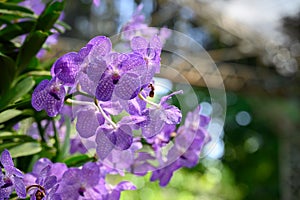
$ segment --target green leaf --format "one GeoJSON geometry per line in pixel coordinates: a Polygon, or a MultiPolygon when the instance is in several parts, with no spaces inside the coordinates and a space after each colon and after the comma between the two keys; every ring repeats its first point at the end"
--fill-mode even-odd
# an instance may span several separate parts
{"type": "Polygon", "coordinates": [[[27,73],[27,75],[34,76],[51,76],[51,73],[48,71],[31,71],[27,73]]]}
{"type": "Polygon", "coordinates": [[[61,26],[67,30],[71,30],[73,28],[71,26],[66,23],[62,21],[58,20],[57,23],[57,24],[61,26]]]}
{"type": "Polygon", "coordinates": [[[42,47],[43,44],[46,40],[49,35],[50,31],[51,30],[58,19],[64,7],[64,2],[53,1],[49,3],[48,3],[46,7],[39,17],[38,16],[37,22],[35,27],[30,34],[26,37],[25,41],[22,46],[16,60],[16,64],[18,69],[18,74],[20,74],[28,65],[42,47]]]}
{"type": "Polygon", "coordinates": [[[31,10],[27,8],[14,3],[4,3],[0,2],[0,9],[2,10],[17,11],[21,13],[23,13],[34,14],[32,10],[31,12],[31,10]]]}
{"type": "Polygon", "coordinates": [[[13,59],[16,58],[17,53],[18,49],[14,43],[10,41],[1,41],[0,44],[0,49],[1,55],[5,54],[7,56],[13,59]]]}
{"type": "Polygon", "coordinates": [[[94,158],[92,158],[85,154],[81,154],[77,155],[73,155],[73,156],[68,158],[64,160],[64,162],[68,167],[75,166],[79,166],[86,162],[94,160],[94,158]]]}
{"type": "Polygon", "coordinates": [[[29,92],[33,87],[35,83],[35,82],[31,76],[29,76],[17,83],[16,86],[11,89],[10,92],[5,95],[0,101],[0,107],[4,107],[9,104],[14,102],[29,92]]]}
{"type": "Polygon", "coordinates": [[[39,64],[39,59],[37,57],[33,57],[33,60],[32,58],[30,63],[29,63],[27,68],[26,69],[26,70],[31,71],[36,69],[40,67],[39,64]]]}
{"type": "Polygon", "coordinates": [[[27,156],[36,154],[40,152],[41,152],[42,148],[40,144],[37,142],[27,142],[22,144],[9,149],[10,152],[13,159],[14,158],[23,156],[27,156]]]}
{"type": "Polygon", "coordinates": [[[0,25],[3,24],[9,25],[7,24],[12,24],[11,21],[12,20],[9,20],[0,16],[0,25]]]}
{"type": "Polygon", "coordinates": [[[35,22],[33,21],[24,21],[22,22],[17,23],[13,24],[10,24],[8,25],[0,31],[0,39],[5,40],[10,40],[18,36],[29,33],[34,27],[35,26],[35,22]]]}
{"type": "Polygon", "coordinates": [[[14,78],[15,77],[16,69],[14,61],[9,57],[5,55],[0,53],[0,72],[1,70],[0,77],[0,99],[1,97],[1,96],[7,93],[14,78]]]}
{"type": "Polygon", "coordinates": [[[16,20],[20,18],[34,18],[38,17],[34,14],[34,12],[27,8],[14,3],[1,3],[0,1],[0,14],[1,12],[0,18],[2,23],[7,20],[7,21],[11,21],[16,20]]]}
{"type": "Polygon", "coordinates": [[[18,145],[20,143],[16,142],[7,142],[5,143],[0,145],[0,152],[1,152],[5,149],[9,149],[18,145]]]}
{"type": "Polygon", "coordinates": [[[4,1],[12,3],[18,3],[23,1],[25,0],[4,0],[4,1]]]}
{"type": "Polygon", "coordinates": [[[29,64],[41,48],[43,44],[47,38],[48,37],[48,33],[47,32],[39,31],[36,31],[32,32],[27,36],[25,41],[21,48],[16,61],[18,67],[18,71],[19,73],[23,71],[29,64]]]}
{"type": "Polygon", "coordinates": [[[7,129],[11,128],[17,123],[24,119],[31,117],[34,115],[34,112],[32,108],[31,109],[19,110],[12,109],[6,110],[0,113],[0,125],[5,125],[0,128],[2,129],[7,129]]]}
{"type": "Polygon", "coordinates": [[[13,109],[8,109],[10,110],[6,110],[0,113],[0,123],[2,123],[7,121],[17,116],[22,114],[22,111],[13,109]]]}
{"type": "Polygon", "coordinates": [[[31,103],[31,98],[26,98],[26,99],[19,101],[12,105],[6,106],[8,107],[0,107],[0,112],[10,109],[14,109],[23,110],[32,108],[31,103]]]}
{"type": "Polygon", "coordinates": [[[21,142],[28,141],[37,141],[35,140],[31,137],[27,135],[18,135],[14,133],[10,133],[9,135],[5,133],[9,133],[7,132],[1,132],[0,135],[0,141],[2,140],[3,142],[3,140],[7,141],[5,140],[18,141],[23,141],[21,142]]]}
{"type": "Polygon", "coordinates": [[[50,2],[45,9],[41,14],[37,22],[36,30],[48,31],[51,29],[58,19],[64,7],[64,2],[60,2],[54,1],[56,2],[50,2]]]}

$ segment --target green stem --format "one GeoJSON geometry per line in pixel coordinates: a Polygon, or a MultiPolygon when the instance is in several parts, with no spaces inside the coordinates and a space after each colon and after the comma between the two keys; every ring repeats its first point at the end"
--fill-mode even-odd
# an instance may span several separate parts
{"type": "Polygon", "coordinates": [[[43,143],[46,143],[46,141],[44,137],[44,129],[42,128],[41,121],[40,120],[36,120],[39,132],[41,139],[43,143]]]}
{"type": "Polygon", "coordinates": [[[150,101],[144,97],[140,92],[138,95],[138,97],[150,105],[151,105],[157,108],[161,108],[162,107],[158,104],[151,101],[150,101]]]}
{"type": "Polygon", "coordinates": [[[94,103],[92,102],[80,101],[71,99],[67,99],[66,102],[68,103],[80,105],[87,105],[92,106],[97,109],[108,123],[112,125],[114,129],[117,129],[117,125],[109,118],[103,110],[101,106],[98,103],[96,99],[95,99],[94,103]]]}
{"type": "Polygon", "coordinates": [[[56,150],[56,155],[54,159],[56,161],[60,154],[60,146],[59,135],[57,129],[55,125],[55,122],[52,118],[51,120],[54,132],[55,145],[54,143],[56,150]]]}
{"type": "Polygon", "coordinates": [[[105,119],[105,120],[111,124],[114,128],[115,129],[117,129],[117,125],[109,118],[103,110],[101,106],[99,105],[97,100],[95,98],[95,103],[99,111],[105,119]]]}
{"type": "Polygon", "coordinates": [[[67,101],[69,98],[70,100],[72,96],[82,95],[88,97],[92,99],[93,99],[95,98],[87,93],[81,91],[77,91],[74,93],[70,94],[66,96],[65,96],[64,100],[67,101]]]}

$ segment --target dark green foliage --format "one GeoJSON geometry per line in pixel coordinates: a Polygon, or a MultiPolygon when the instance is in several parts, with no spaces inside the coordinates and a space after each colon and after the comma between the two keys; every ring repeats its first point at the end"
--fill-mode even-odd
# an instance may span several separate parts
{"type": "MultiPolygon", "coordinates": [[[[62,149],[63,156],[58,154],[59,143],[54,147],[45,142],[44,136],[46,127],[41,127],[41,121],[48,118],[44,112],[36,112],[31,105],[31,95],[36,85],[44,78],[50,77],[49,68],[54,60],[47,61],[42,63],[36,56],[43,46],[46,40],[52,33],[58,23],[66,28],[69,28],[65,23],[57,21],[64,8],[64,1],[60,2],[56,1],[49,1],[41,15],[35,15],[33,11],[17,4],[21,1],[15,0],[9,0],[0,4],[0,72],[0,153],[5,149],[9,149],[13,157],[22,159],[26,157],[30,160],[33,155],[39,154],[43,157],[53,158],[57,157],[62,159],[65,155],[65,153],[69,147],[65,143],[62,149]],[[25,135],[21,128],[18,132],[13,129],[16,124],[24,121],[28,124],[37,123],[40,132],[41,140],[34,140],[31,136],[25,135]]],[[[16,162],[22,169],[26,169],[26,166],[20,162],[16,162]]],[[[70,132],[70,127],[67,131],[70,132]]]]}

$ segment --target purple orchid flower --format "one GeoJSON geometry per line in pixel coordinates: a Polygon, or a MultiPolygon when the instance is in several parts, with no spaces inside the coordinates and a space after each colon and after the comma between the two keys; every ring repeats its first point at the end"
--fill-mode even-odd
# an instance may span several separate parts
{"type": "MultiPolygon", "coordinates": [[[[159,38],[157,35],[153,36],[149,42],[144,38],[140,36],[137,36],[131,39],[131,47],[134,53],[136,53],[142,56],[146,62],[149,69],[148,71],[150,72],[155,71],[153,72],[159,73],[160,71],[160,57],[162,48],[162,44],[159,38]]],[[[152,80],[153,75],[151,73],[150,76],[152,80]]]]}
{"type": "Polygon", "coordinates": [[[131,145],[128,149],[124,150],[113,149],[109,155],[108,155],[106,160],[105,161],[105,165],[107,165],[118,169],[119,170],[127,170],[131,168],[135,161],[135,152],[142,148],[142,145],[138,138],[134,138],[134,140],[131,145]]]}
{"type": "Polygon", "coordinates": [[[146,175],[149,171],[153,171],[157,169],[150,163],[156,160],[156,157],[155,157],[149,153],[143,152],[138,152],[136,157],[133,163],[131,164],[130,168],[130,172],[138,176],[142,176],[146,175]]]}
{"type": "MultiPolygon", "coordinates": [[[[45,2],[44,2],[41,0],[24,0],[19,3],[20,6],[23,6],[32,10],[36,15],[40,15],[42,13],[46,6],[45,2]]],[[[56,44],[58,40],[59,33],[57,30],[53,29],[51,31],[52,33],[47,39],[45,42],[46,45],[49,46],[56,44]]],[[[47,50],[43,48],[38,52],[37,56],[38,58],[42,58],[46,53],[47,50]]],[[[22,43],[25,40],[26,36],[27,35],[23,35],[19,37],[22,43]]],[[[65,28],[56,24],[57,28],[58,26],[60,30],[65,31],[65,28]]],[[[61,13],[59,20],[63,20],[64,16],[64,13],[61,13]]],[[[21,20],[23,20],[22,18],[21,20]]]]}
{"type": "Polygon", "coordinates": [[[189,112],[186,117],[184,126],[180,127],[177,132],[178,132],[178,136],[175,139],[175,146],[178,150],[183,149],[187,149],[180,157],[179,161],[180,161],[182,166],[190,168],[194,166],[198,163],[200,154],[203,147],[209,140],[210,138],[206,130],[207,126],[211,119],[207,116],[201,115],[199,114],[200,110],[200,106],[198,106],[193,112],[189,112]]]}
{"type": "Polygon", "coordinates": [[[48,174],[48,176],[55,176],[58,182],[61,181],[62,177],[64,173],[68,168],[65,163],[53,163],[47,158],[39,158],[41,159],[37,160],[33,167],[33,171],[24,175],[24,181],[26,186],[34,185],[36,182],[41,173],[42,170],[48,166],[50,166],[50,170],[48,174]]]}
{"type": "Polygon", "coordinates": [[[193,112],[189,112],[185,120],[185,124],[178,129],[176,134],[175,141],[174,140],[175,145],[170,149],[167,156],[167,161],[163,164],[168,166],[161,169],[154,171],[150,179],[152,181],[159,180],[161,186],[166,186],[169,182],[174,172],[180,168],[185,167],[191,168],[195,166],[199,161],[200,154],[202,149],[204,145],[209,139],[209,137],[206,131],[206,128],[209,122],[209,117],[205,116],[199,114],[200,108],[201,107],[197,107],[193,112]],[[174,162],[170,163],[174,155],[180,155],[174,162]]]}
{"type": "Polygon", "coordinates": [[[0,159],[1,165],[4,169],[5,173],[3,174],[1,166],[0,169],[0,197],[4,199],[9,199],[10,194],[15,190],[19,198],[25,198],[26,196],[26,191],[23,179],[24,176],[22,172],[18,169],[14,167],[14,162],[13,164],[12,158],[8,150],[5,149],[2,153],[0,159]]]}
{"type": "Polygon", "coordinates": [[[99,126],[103,124],[104,124],[105,121],[102,115],[92,107],[88,107],[78,111],[77,116],[77,118],[76,129],[81,137],[86,138],[92,137],[92,136],[96,134],[96,131],[99,126]]]}
{"type": "Polygon", "coordinates": [[[153,150],[157,152],[158,151],[163,147],[170,142],[172,136],[174,136],[171,134],[175,134],[175,130],[176,128],[175,124],[165,124],[163,128],[160,133],[150,138],[146,138],[147,142],[152,145],[153,150]]]}
{"type": "Polygon", "coordinates": [[[136,34],[137,30],[148,28],[147,24],[145,22],[145,17],[141,12],[143,8],[143,4],[139,4],[139,5],[133,14],[130,20],[122,27],[122,31],[124,31],[124,38],[128,40],[132,39],[136,34]]]}
{"type": "Polygon", "coordinates": [[[102,194],[102,191],[98,189],[102,183],[100,181],[100,170],[99,166],[95,163],[87,162],[89,163],[84,164],[82,168],[69,168],[64,174],[62,180],[58,189],[58,192],[63,200],[74,199],[103,199],[101,198],[102,194]]]}
{"type": "Polygon", "coordinates": [[[152,38],[153,36],[157,35],[160,40],[162,44],[164,44],[171,34],[171,30],[167,29],[168,28],[163,27],[159,30],[158,28],[153,27],[149,27],[146,22],[144,14],[142,12],[143,6],[142,2],[141,4],[139,4],[132,16],[130,20],[122,27],[122,33],[123,39],[130,41],[136,36],[140,36],[140,35],[144,36],[148,38],[152,38]]]}
{"type": "Polygon", "coordinates": [[[80,71],[78,75],[78,79],[81,86],[81,89],[91,95],[95,95],[97,85],[102,75],[106,68],[106,63],[105,59],[107,55],[111,52],[112,48],[112,45],[110,39],[104,36],[97,36],[92,39],[88,42],[86,46],[81,49],[78,54],[83,58],[83,60],[80,67],[80,71]]]}
{"type": "MultiPolygon", "coordinates": [[[[117,127],[113,127],[109,125],[104,125],[99,127],[96,132],[96,140],[95,140],[97,145],[96,149],[97,153],[101,160],[104,160],[107,156],[111,154],[112,150],[124,151],[125,150],[129,149],[132,145],[134,141],[133,139],[133,135],[132,131],[139,128],[140,127],[136,124],[140,124],[147,119],[143,116],[125,116],[120,120],[116,126],[117,127]]],[[[135,147],[132,148],[135,149],[135,147]]],[[[135,146],[138,144],[134,145],[135,146]]]]}
{"type": "Polygon", "coordinates": [[[34,89],[31,102],[33,107],[38,111],[44,110],[47,112],[48,116],[53,117],[57,115],[60,111],[62,109],[66,92],[63,85],[55,78],[50,81],[49,80],[45,80],[41,81],[39,85],[34,89]]]}
{"type": "Polygon", "coordinates": [[[53,175],[51,175],[51,165],[47,165],[46,167],[41,170],[35,182],[36,184],[31,185],[27,187],[28,190],[30,194],[31,200],[45,199],[46,200],[61,200],[61,199],[60,195],[56,193],[56,192],[58,188],[57,181],[57,177],[53,175]]]}
{"type": "Polygon", "coordinates": [[[141,56],[134,54],[128,54],[112,53],[107,60],[107,64],[105,67],[97,86],[95,95],[98,100],[103,101],[107,101],[111,100],[114,94],[118,98],[125,100],[129,100],[136,97],[140,91],[143,85],[147,85],[150,80],[145,78],[148,70],[145,61],[141,56]]]}
{"type": "Polygon", "coordinates": [[[168,184],[172,177],[174,172],[182,167],[178,161],[176,161],[171,164],[161,169],[159,169],[155,171],[154,170],[150,179],[150,181],[154,181],[159,180],[159,185],[162,187],[166,186],[168,184]]]}
{"type": "Polygon", "coordinates": [[[70,141],[70,154],[74,154],[74,153],[78,152],[82,154],[84,154],[88,152],[87,148],[85,147],[80,138],[81,137],[74,137],[76,138],[72,138],[70,141]]]}
{"type": "Polygon", "coordinates": [[[153,106],[153,107],[148,108],[143,111],[143,115],[147,117],[147,120],[146,120],[140,124],[140,125],[142,129],[142,133],[144,137],[149,138],[154,136],[160,132],[163,128],[165,124],[176,124],[180,123],[182,115],[180,110],[176,107],[167,103],[167,100],[172,97],[172,96],[183,92],[184,91],[177,91],[173,93],[162,98],[158,106],[158,107],[153,106]]]}
{"type": "Polygon", "coordinates": [[[57,77],[63,84],[68,86],[72,86],[74,85],[76,81],[77,75],[80,69],[80,64],[82,63],[82,59],[78,53],[74,52],[69,52],[71,53],[68,53],[59,58],[53,65],[51,69],[51,73],[53,77],[57,77]]]}
{"type": "MultiPolygon", "coordinates": [[[[101,71],[93,71],[94,68],[99,69],[97,66],[94,66],[93,63],[99,64],[103,57],[111,51],[111,46],[112,46],[110,41],[107,37],[103,36],[97,36],[89,41],[85,47],[81,48],[79,52],[71,52],[64,55],[57,60],[53,65],[51,69],[51,73],[53,77],[57,77],[63,84],[69,86],[73,86],[77,81],[78,78],[80,82],[79,74],[82,70],[85,74],[92,75],[89,78],[102,73],[101,71]],[[88,72],[87,68],[91,68],[88,72]]],[[[93,80],[95,79],[90,79],[93,80]]]]}
{"type": "Polygon", "coordinates": [[[118,185],[117,185],[112,188],[111,187],[111,192],[104,197],[103,199],[108,200],[118,200],[120,199],[120,195],[122,191],[127,190],[136,190],[136,188],[131,182],[125,181],[120,182],[118,185]]]}
{"type": "Polygon", "coordinates": [[[96,140],[95,140],[97,144],[96,150],[98,155],[101,160],[105,159],[111,152],[114,148],[118,149],[119,150],[124,150],[128,149],[131,145],[133,141],[132,129],[127,125],[121,125],[116,129],[109,127],[100,127],[97,131],[96,140]]]}

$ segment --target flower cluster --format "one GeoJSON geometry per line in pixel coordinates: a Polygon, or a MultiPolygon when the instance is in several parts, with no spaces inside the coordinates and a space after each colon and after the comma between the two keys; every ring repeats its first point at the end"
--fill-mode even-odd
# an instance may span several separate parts
{"type": "Polygon", "coordinates": [[[71,152],[94,153],[99,160],[95,163],[89,162],[78,168],[69,168],[62,163],[54,163],[46,159],[38,160],[31,174],[26,174],[25,179],[28,193],[37,199],[118,199],[121,191],[135,188],[130,182],[122,182],[115,186],[110,185],[104,180],[107,174],[119,173],[119,170],[125,170],[141,176],[152,170],[151,181],[159,180],[161,186],[167,185],[175,171],[183,167],[193,167],[198,163],[202,147],[209,139],[206,129],[210,120],[209,117],[200,115],[200,107],[189,113],[183,123],[181,110],[170,103],[171,99],[183,93],[183,91],[177,91],[162,97],[157,103],[151,100],[155,95],[155,85],[154,76],[160,72],[162,47],[168,32],[156,29],[146,30],[147,34],[136,36],[138,28],[145,28],[144,19],[140,13],[142,7],[140,6],[130,23],[126,24],[123,30],[128,30],[123,34],[124,44],[123,49],[128,49],[122,52],[114,50],[111,40],[105,36],[96,36],[77,52],[70,52],[58,58],[51,68],[52,80],[42,80],[32,94],[32,106],[38,111],[45,110],[48,116],[52,117],[63,113],[63,109],[66,104],[72,105],[73,113],[69,114],[76,124],[78,136],[71,141],[71,152]]]}
{"type": "Polygon", "coordinates": [[[1,165],[4,169],[4,173],[0,170],[0,199],[8,199],[14,190],[19,198],[25,199],[28,194],[31,199],[59,200],[80,199],[97,199],[102,200],[112,199],[112,200],[120,198],[120,193],[125,190],[133,190],[137,188],[131,183],[124,180],[116,185],[112,185],[106,182],[105,178],[109,174],[115,174],[120,173],[113,169],[109,168],[98,162],[87,162],[81,167],[73,167],[69,168],[63,163],[52,163],[48,158],[41,158],[34,164],[32,172],[25,174],[22,173],[19,169],[15,168],[10,154],[8,150],[4,150],[1,155],[0,162],[1,160],[1,165]]]}
{"type": "MultiPolygon", "coordinates": [[[[14,167],[11,156],[7,150],[3,151],[0,160],[5,173],[1,173],[0,180],[1,187],[0,192],[0,196],[4,198],[9,198],[10,194],[15,190],[19,198],[25,198],[27,193],[33,199],[52,199],[56,200],[73,199],[119,199],[121,191],[137,189],[132,183],[125,181],[121,182],[116,185],[109,184],[106,180],[107,175],[112,174],[124,174],[118,169],[125,169],[139,176],[144,175],[149,171],[153,171],[150,181],[159,180],[160,186],[166,186],[169,182],[174,172],[183,167],[191,168],[197,165],[203,145],[209,140],[209,136],[207,135],[206,128],[210,120],[207,116],[200,115],[200,106],[188,114],[183,125],[178,128],[176,126],[165,121],[159,133],[151,137],[145,138],[148,145],[150,145],[155,155],[148,152],[140,152],[144,144],[139,137],[133,138],[130,146],[126,150],[122,150],[122,144],[127,144],[127,138],[118,136],[129,129],[132,124],[140,123],[140,120],[129,118],[124,119],[119,131],[115,131],[116,140],[126,140],[115,142],[121,144],[117,148],[113,146],[106,151],[107,143],[111,143],[111,136],[105,137],[103,133],[96,136],[97,148],[98,156],[104,155],[98,152],[98,148],[104,149],[106,157],[101,157],[107,161],[88,162],[80,167],[68,167],[63,163],[52,163],[48,158],[41,158],[34,164],[32,172],[28,173],[24,175],[21,171],[14,167]],[[168,151],[165,158],[162,154],[162,149],[171,142],[172,140],[174,144],[168,151]],[[151,164],[157,159],[160,165],[151,164]],[[108,163],[113,164],[114,168],[107,166],[108,163]]],[[[170,98],[171,94],[161,100],[159,105],[163,105],[166,99],[170,98]]],[[[95,132],[99,132],[100,128],[95,132]]],[[[166,115],[161,113],[161,116],[166,115]]]]}
{"type": "MultiPolygon", "coordinates": [[[[20,6],[23,6],[32,10],[36,15],[40,15],[42,13],[46,6],[45,2],[44,2],[41,0],[24,0],[19,3],[20,6]]],[[[54,29],[51,30],[51,34],[47,39],[44,44],[48,47],[56,44],[57,43],[59,34],[60,34],[58,30],[60,30],[60,32],[64,32],[65,30],[65,28],[56,24],[56,30],[54,29]]],[[[37,56],[38,58],[42,58],[46,53],[46,49],[44,48],[43,48],[38,52],[37,56]]],[[[22,44],[23,43],[26,37],[26,35],[23,35],[18,38],[22,44]]],[[[64,13],[62,13],[59,18],[59,20],[62,20],[64,17],[64,13]]],[[[99,1],[98,5],[100,3],[99,1]]],[[[96,0],[95,3],[96,5],[96,0]]]]}
{"type": "Polygon", "coordinates": [[[8,199],[11,193],[15,190],[19,198],[25,198],[26,196],[26,192],[24,183],[23,178],[24,178],[24,174],[18,169],[14,167],[14,162],[13,164],[12,158],[8,150],[4,150],[1,155],[0,161],[1,165],[0,170],[1,168],[0,175],[0,199],[8,199]],[[2,168],[3,166],[4,172],[3,174],[2,168]]]}
{"type": "Polygon", "coordinates": [[[136,187],[129,182],[121,182],[117,185],[114,186],[109,184],[105,181],[105,177],[109,174],[115,174],[115,170],[109,168],[99,163],[89,162],[85,163],[82,167],[73,167],[69,168],[63,163],[52,163],[48,158],[40,158],[35,164],[31,173],[25,174],[24,181],[26,185],[27,192],[31,197],[31,199],[46,199],[57,200],[80,199],[119,199],[121,190],[132,190],[136,187]]]}
{"type": "MultiPolygon", "coordinates": [[[[96,153],[101,162],[109,166],[128,171],[138,175],[143,175],[153,170],[152,181],[159,180],[161,186],[165,186],[169,181],[174,171],[182,167],[194,167],[198,162],[202,147],[208,139],[206,128],[210,119],[199,115],[200,107],[188,115],[184,124],[176,128],[181,121],[182,115],[180,109],[168,102],[172,97],[183,93],[183,91],[176,91],[164,97],[157,103],[150,100],[155,94],[155,83],[153,79],[154,75],[160,72],[160,57],[162,49],[162,43],[156,33],[150,37],[134,36],[129,43],[130,48],[128,52],[117,52],[113,50],[111,39],[104,36],[98,36],[89,41],[86,45],[77,52],[70,52],[59,58],[53,65],[51,71],[52,79],[42,81],[35,89],[32,96],[32,105],[38,111],[45,110],[50,117],[61,113],[63,106],[65,102],[73,105],[73,109],[76,120],[76,129],[82,141],[87,140],[95,144],[85,148],[78,137],[72,141],[72,152],[78,151],[84,153],[88,151],[96,153]],[[169,145],[167,152],[163,149],[169,145]],[[149,147],[150,151],[142,152],[149,147]]],[[[88,183],[86,179],[81,181],[90,187],[100,187],[98,183],[88,183]]],[[[72,173],[79,174],[86,169],[85,165],[82,169],[70,170],[70,177],[72,173]]],[[[81,192],[89,190],[74,183],[81,192]]],[[[60,183],[68,185],[70,181],[67,177],[60,183]]],[[[38,184],[43,185],[43,181],[38,184]]],[[[69,188],[65,185],[64,189],[69,188]]]]}

